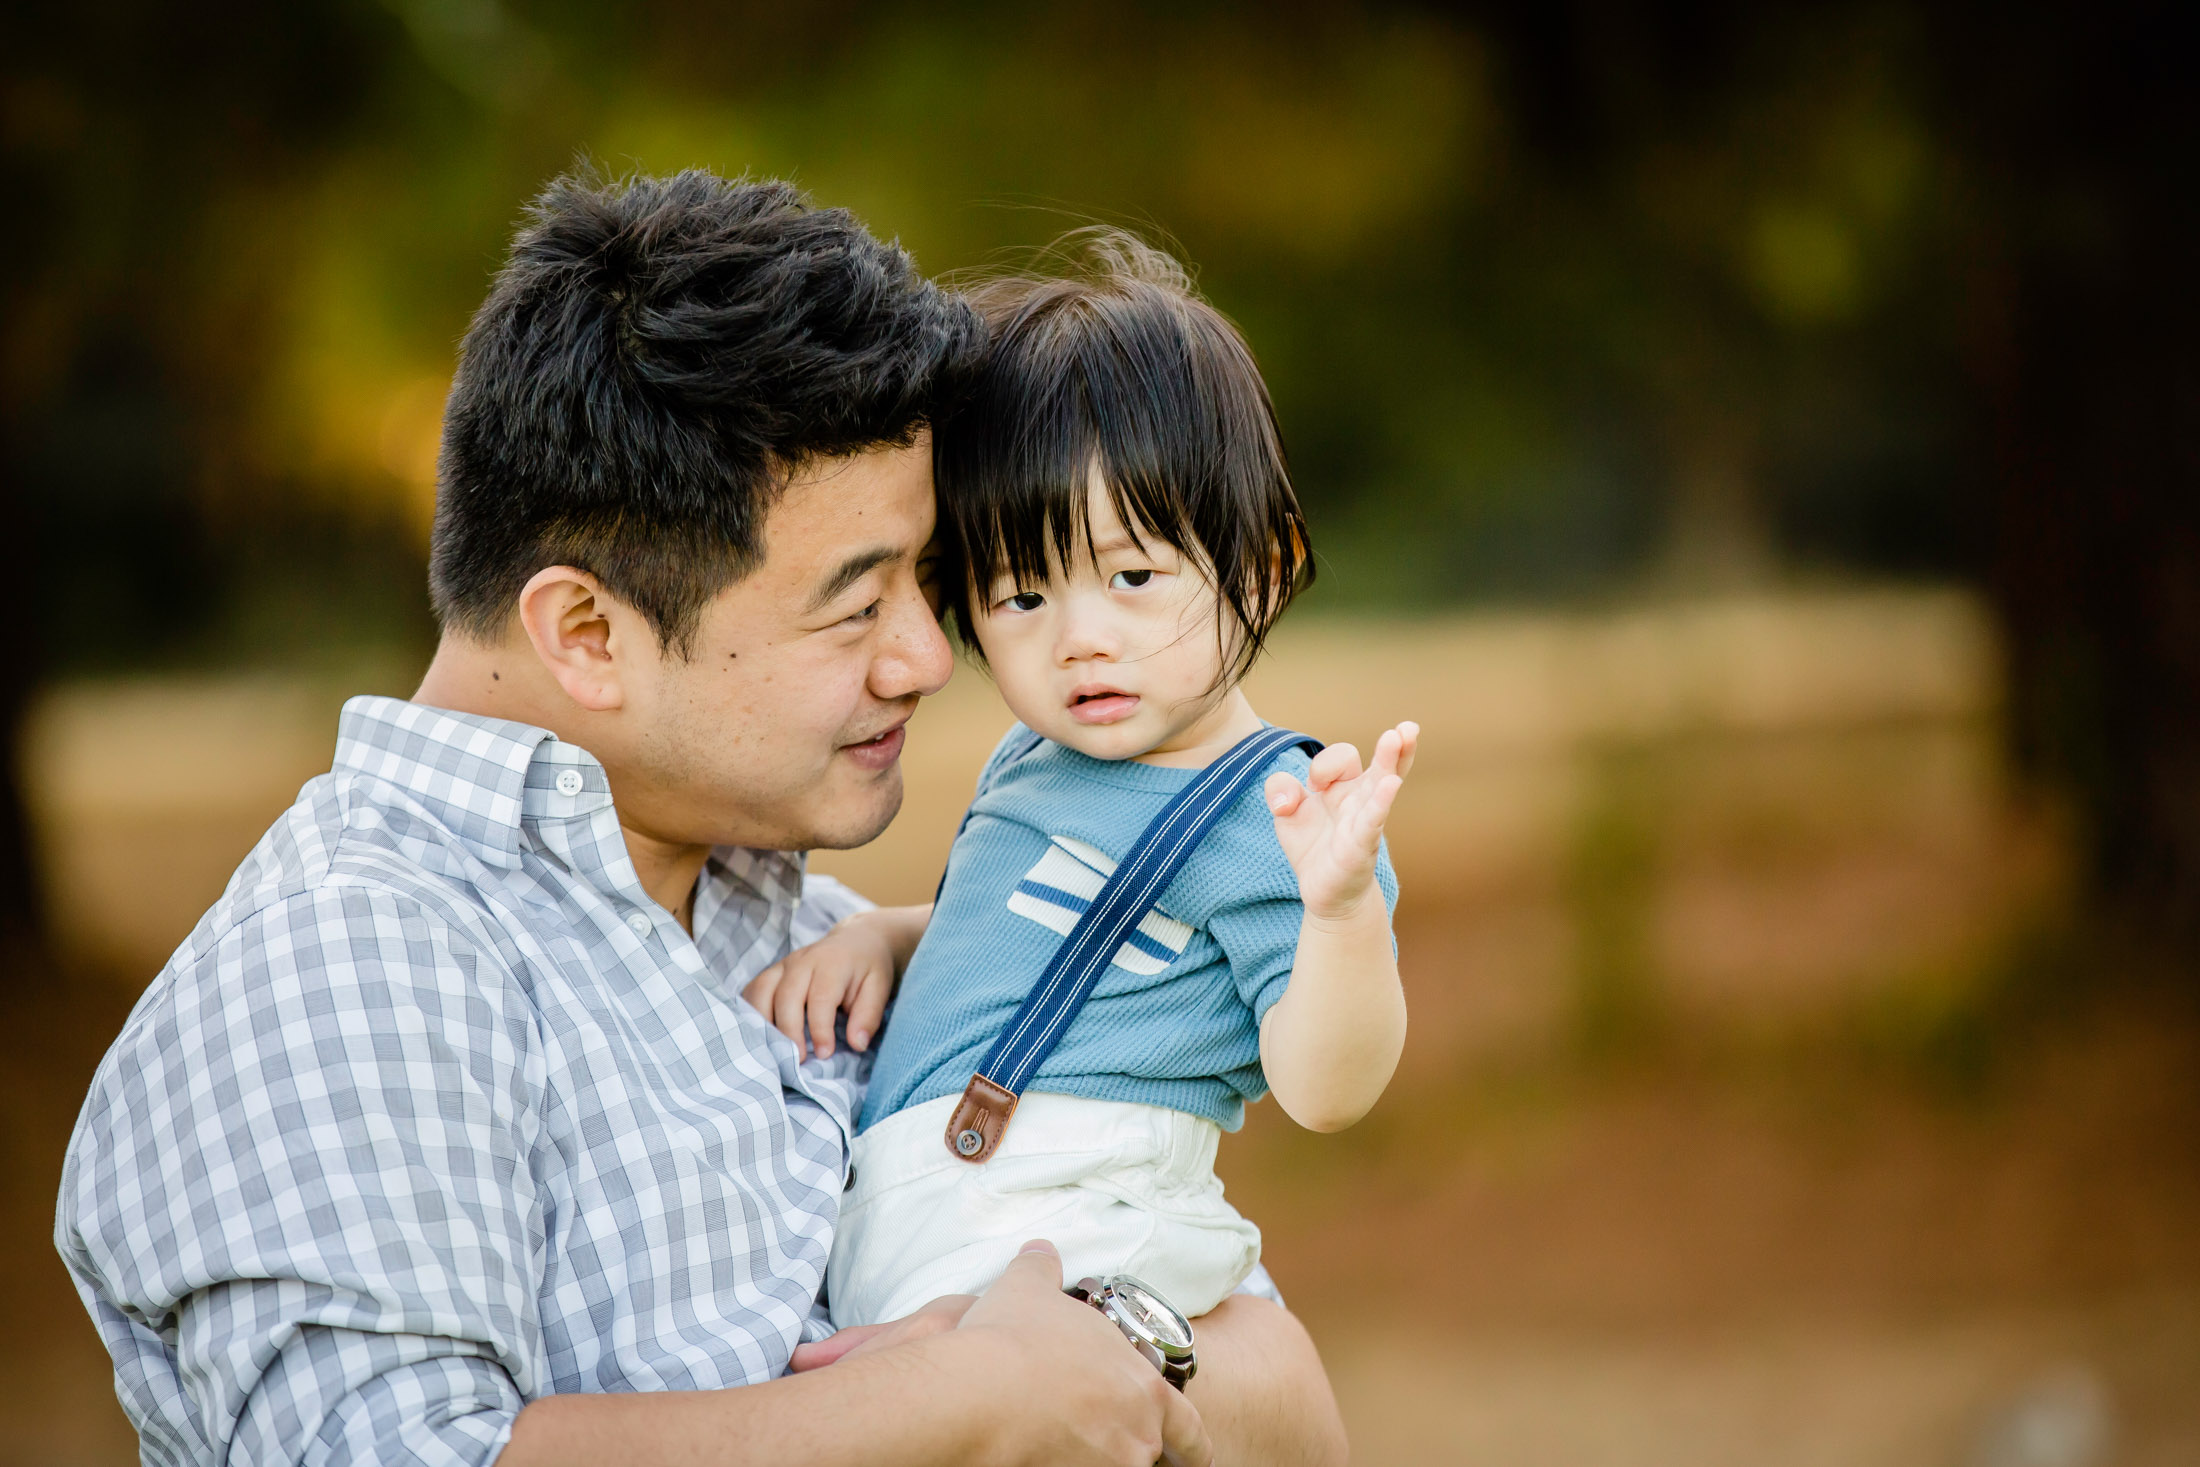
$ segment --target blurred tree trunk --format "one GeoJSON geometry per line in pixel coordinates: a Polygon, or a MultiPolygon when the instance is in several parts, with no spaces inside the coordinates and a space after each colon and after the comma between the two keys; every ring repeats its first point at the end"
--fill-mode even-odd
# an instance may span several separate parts
{"type": "Polygon", "coordinates": [[[2028,768],[2077,794],[2094,882],[2109,910],[2189,953],[2200,940],[2200,319],[2193,282],[2196,219],[2189,170],[2200,149],[2189,77],[2163,7],[2127,6],[2062,12],[1974,12],[1948,24],[1939,41],[1947,93],[1982,171],[1993,237],[1983,240],[1973,350],[1992,442],[1984,488],[1989,583],[2010,637],[2014,744],[2028,768]]]}
{"type": "MultiPolygon", "coordinates": [[[[0,680],[0,984],[10,983],[30,970],[43,949],[43,909],[21,781],[23,728],[36,671],[23,663],[23,653],[35,658],[35,649],[19,647],[19,660],[10,677],[0,680]]],[[[11,523],[24,523],[8,487],[0,487],[0,510],[11,523]]],[[[18,627],[18,642],[32,642],[33,627],[18,627]]]]}

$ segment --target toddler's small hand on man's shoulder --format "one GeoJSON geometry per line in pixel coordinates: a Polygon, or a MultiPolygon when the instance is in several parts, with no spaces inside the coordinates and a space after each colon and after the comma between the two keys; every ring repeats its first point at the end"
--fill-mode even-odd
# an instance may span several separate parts
{"type": "Polygon", "coordinates": [[[867,1051],[894,990],[898,967],[892,941],[873,919],[877,914],[866,911],[844,919],[822,938],[765,969],[744,989],[743,998],[759,1011],[806,1056],[826,1057],[834,1053],[837,1015],[846,1011],[848,1044],[857,1051],[867,1051]]]}

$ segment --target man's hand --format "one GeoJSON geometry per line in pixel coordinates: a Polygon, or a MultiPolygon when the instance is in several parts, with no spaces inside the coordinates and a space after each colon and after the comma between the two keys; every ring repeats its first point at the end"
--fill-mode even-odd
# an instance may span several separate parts
{"type": "Polygon", "coordinates": [[[876,1357],[882,1365],[891,1349],[932,1341],[978,1361],[991,1398],[1019,1406],[990,1460],[1075,1467],[1149,1467],[1161,1461],[1176,1467],[1211,1467],[1212,1449],[1198,1413],[1104,1317],[1063,1293],[1060,1258],[1050,1242],[1028,1242],[999,1280],[981,1296],[946,1295],[899,1321],[843,1330],[825,1342],[797,1347],[791,1368],[804,1375],[841,1362],[876,1357]]]}
{"type": "Polygon", "coordinates": [[[1330,745],[1313,758],[1306,786],[1284,772],[1269,776],[1264,792],[1273,815],[1280,844],[1299,879],[1302,901],[1309,914],[1324,921],[1351,918],[1373,889],[1378,846],[1388,814],[1414,759],[1419,730],[1414,722],[1404,722],[1379,737],[1372,766],[1363,773],[1357,750],[1350,744],[1330,745]]]}
{"type": "Polygon", "coordinates": [[[984,1337],[980,1354],[1011,1398],[1043,1405],[1051,1436],[1032,1450],[1027,1436],[1017,1444],[1028,1454],[1014,1460],[1078,1467],[1148,1467],[1163,1461],[1175,1467],[1211,1467],[1212,1448],[1198,1412],[1101,1314],[1063,1293],[1060,1258],[1050,1242],[1027,1243],[999,1280],[961,1316],[957,1338],[984,1337]]]}
{"type": "Polygon", "coordinates": [[[929,921],[930,906],[911,908],[884,908],[855,913],[835,925],[824,937],[765,969],[745,988],[743,996],[806,1055],[829,1056],[835,1051],[836,1014],[847,1012],[849,1044],[858,1052],[868,1050],[899,977],[929,921]]]}
{"type": "Polygon", "coordinates": [[[798,1345],[793,1352],[789,1369],[796,1374],[817,1369],[850,1357],[927,1338],[953,1330],[977,1298],[973,1295],[959,1294],[936,1298],[901,1320],[843,1328],[823,1341],[798,1345]]]}
{"type": "Polygon", "coordinates": [[[550,1395],[523,1409],[499,1467],[640,1467],[663,1462],[802,1463],[812,1467],[1109,1467],[1215,1467],[1208,1420],[1234,1463],[1252,1467],[1342,1467],[1348,1448],[1321,1362],[1305,1332],[1285,1311],[1263,1300],[1236,1295],[1197,1322],[1203,1367],[1184,1395],[1171,1388],[1102,1315],[1060,1292],[1060,1262],[1050,1244],[1033,1243],[983,1297],[949,1296],[891,1324],[853,1329],[797,1353],[797,1373],[775,1381],[727,1390],[550,1395]]]}

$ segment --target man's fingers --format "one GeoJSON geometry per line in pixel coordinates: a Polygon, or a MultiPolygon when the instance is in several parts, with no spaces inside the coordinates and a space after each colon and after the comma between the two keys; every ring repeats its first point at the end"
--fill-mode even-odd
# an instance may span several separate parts
{"type": "Polygon", "coordinates": [[[1264,795],[1271,811],[1279,818],[1288,818],[1298,811],[1307,793],[1305,787],[1292,775],[1280,771],[1269,776],[1264,785],[1264,795]]]}
{"type": "Polygon", "coordinates": [[[845,1329],[819,1344],[797,1347],[790,1366],[798,1372],[878,1350],[889,1349],[953,1330],[975,1301],[975,1295],[960,1294],[937,1297],[909,1315],[894,1321],[845,1329]]]}
{"type": "Polygon", "coordinates": [[[849,1005],[848,1038],[853,1048],[859,1052],[867,1050],[871,1040],[882,1022],[885,1008],[891,996],[892,982],[890,973],[873,970],[859,985],[849,1005]]]}
{"type": "Polygon", "coordinates": [[[892,1324],[872,1324],[841,1329],[823,1341],[799,1344],[793,1352],[790,1361],[790,1370],[799,1373],[832,1364],[861,1348],[865,1343],[892,1328],[892,1324]]]}
{"type": "Polygon", "coordinates": [[[1177,1389],[1163,1385],[1160,1394],[1163,1414],[1162,1429],[1164,1453],[1161,1460],[1172,1467],[1212,1467],[1213,1451],[1204,1423],[1197,1410],[1177,1389]]]}
{"type": "Polygon", "coordinates": [[[1355,778],[1361,771],[1360,756],[1355,746],[1349,743],[1336,743],[1326,747],[1312,759],[1309,774],[1309,784],[1316,792],[1323,791],[1336,782],[1355,778]]]}
{"type": "Polygon", "coordinates": [[[1062,1287],[1062,1269],[1059,1254],[1051,1242],[1042,1239],[1027,1241],[987,1293],[1027,1294],[1035,1292],[1059,1293],[1062,1287]]]}

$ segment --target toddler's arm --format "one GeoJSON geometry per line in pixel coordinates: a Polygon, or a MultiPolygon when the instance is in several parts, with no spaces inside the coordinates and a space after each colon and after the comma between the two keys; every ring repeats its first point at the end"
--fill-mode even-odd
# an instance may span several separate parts
{"type": "Polygon", "coordinates": [[[1384,821],[1414,757],[1419,727],[1408,721],[1380,736],[1371,767],[1363,773],[1357,751],[1349,744],[1331,745],[1314,758],[1306,786],[1282,772],[1270,777],[1265,790],[1284,852],[1299,877],[1304,914],[1289,987],[1263,1020],[1260,1039],[1263,1068],[1278,1103],[1303,1127],[1324,1132],[1348,1128],[1372,1107],[1393,1074],[1405,1039],[1406,1015],[1387,907],[1374,875],[1384,821]]]}
{"type": "Polygon", "coordinates": [[[866,1050],[881,1021],[888,1000],[926,928],[933,908],[929,905],[870,909],[842,919],[822,938],[764,970],[745,988],[743,997],[807,1054],[812,1046],[819,1057],[834,1053],[835,1014],[844,1008],[848,1014],[848,1041],[857,1052],[866,1050]]]}

